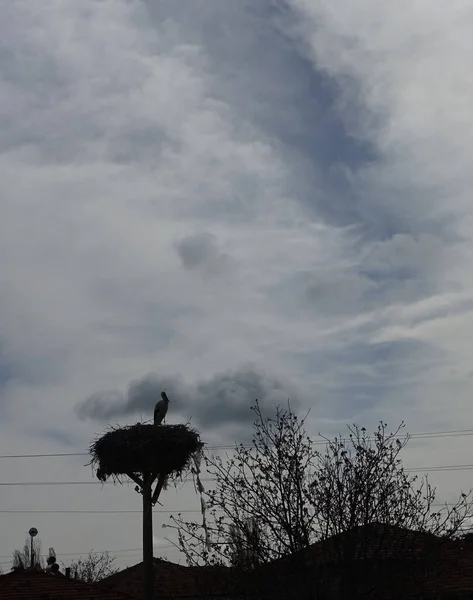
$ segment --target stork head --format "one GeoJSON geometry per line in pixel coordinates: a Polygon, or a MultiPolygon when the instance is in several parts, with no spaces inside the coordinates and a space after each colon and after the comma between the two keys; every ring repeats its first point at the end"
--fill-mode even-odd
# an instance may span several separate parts
{"type": "Polygon", "coordinates": [[[162,399],[168,403],[169,403],[169,400],[165,392],[163,391],[162,390],[161,395],[162,399]]]}

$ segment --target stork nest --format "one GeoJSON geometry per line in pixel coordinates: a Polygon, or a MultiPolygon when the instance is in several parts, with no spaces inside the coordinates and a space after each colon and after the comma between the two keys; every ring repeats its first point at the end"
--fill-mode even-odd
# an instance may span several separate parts
{"type": "Polygon", "coordinates": [[[153,425],[138,423],[127,427],[112,428],[93,442],[90,447],[91,460],[89,464],[96,469],[97,478],[104,483],[110,477],[119,480],[122,475],[133,474],[153,473],[164,476],[179,476],[188,466],[195,453],[201,450],[203,446],[198,433],[187,425],[182,424],[172,425],[153,425]]]}

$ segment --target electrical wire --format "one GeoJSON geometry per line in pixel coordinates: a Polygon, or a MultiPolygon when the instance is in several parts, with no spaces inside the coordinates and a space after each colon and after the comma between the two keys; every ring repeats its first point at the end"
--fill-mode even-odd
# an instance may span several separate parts
{"type": "MultiPolygon", "coordinates": [[[[119,555],[128,552],[142,552],[142,548],[131,548],[127,549],[107,550],[92,551],[88,550],[88,551],[68,553],[61,552],[59,556],[70,556],[99,555],[106,553],[110,554],[119,555]]],[[[154,551],[165,549],[175,548],[176,547],[172,544],[168,545],[162,546],[154,546],[154,551]]],[[[5,559],[10,557],[10,555],[1,555],[0,559],[5,559]]],[[[40,556],[44,558],[48,558],[49,554],[41,554],[40,556]]],[[[129,556],[124,554],[123,558],[127,558],[129,556]]],[[[5,562],[11,562],[10,560],[5,562]]],[[[6,563],[0,563],[1,565],[6,563]]]]}
{"type": "MultiPolygon", "coordinates": [[[[33,509],[29,510],[23,509],[1,509],[0,514],[142,514],[142,510],[134,509],[117,510],[113,509],[86,510],[78,509],[52,510],[33,509]]],[[[159,509],[157,510],[153,510],[153,514],[158,513],[173,514],[201,514],[201,510],[193,510],[189,509],[183,510],[176,509],[172,510],[166,509],[159,509]]],[[[444,507],[450,503],[433,503],[431,507],[444,507]]],[[[223,509],[216,509],[216,512],[224,512],[223,509]]]]}
{"type": "MultiPolygon", "coordinates": [[[[47,510],[35,509],[31,510],[17,509],[0,509],[0,514],[118,514],[137,513],[142,514],[142,510],[128,509],[130,510],[116,510],[112,509],[108,510],[84,510],[80,509],[76,510],[72,509],[58,510],[47,510]]],[[[158,513],[177,513],[181,514],[188,513],[196,513],[201,514],[201,510],[163,510],[159,509],[157,510],[153,510],[153,514],[158,513]]]]}
{"type": "MultiPolygon", "coordinates": [[[[116,485],[115,482],[108,481],[104,482],[96,481],[90,480],[92,481],[33,481],[11,482],[0,482],[0,486],[15,486],[19,487],[24,486],[38,486],[81,485],[116,485]]],[[[413,473],[422,472],[437,472],[460,471],[466,471],[473,470],[473,464],[455,464],[451,465],[440,465],[425,467],[406,468],[405,472],[413,473]]],[[[218,480],[214,477],[210,477],[206,478],[201,478],[201,482],[213,482],[218,480]]],[[[132,484],[135,485],[133,481],[125,478],[122,483],[132,484]]],[[[179,483],[189,483],[193,480],[185,479],[179,483]]],[[[248,479],[253,479],[254,477],[249,476],[248,479]]]]}
{"type": "MultiPolygon", "coordinates": [[[[424,439],[450,437],[460,437],[473,435],[473,429],[460,429],[458,430],[450,430],[426,432],[419,432],[408,434],[411,439],[424,439]]],[[[77,456],[90,456],[89,453],[83,452],[74,452],[72,453],[46,453],[24,454],[0,455],[0,459],[38,458],[70,457],[77,456]]],[[[236,447],[251,448],[252,444],[240,444],[236,443],[233,445],[223,445],[207,446],[206,450],[232,450],[236,447]]],[[[328,442],[324,440],[317,440],[312,443],[318,445],[324,445],[328,442]]],[[[373,441],[376,439],[371,436],[367,436],[366,441],[373,441]]]]}

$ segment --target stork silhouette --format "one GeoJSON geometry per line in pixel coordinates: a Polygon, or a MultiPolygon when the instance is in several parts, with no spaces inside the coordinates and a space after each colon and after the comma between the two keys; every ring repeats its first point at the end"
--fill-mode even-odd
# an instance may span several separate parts
{"type": "Polygon", "coordinates": [[[164,390],[161,394],[161,399],[156,403],[154,411],[154,425],[160,425],[164,420],[167,412],[169,404],[169,400],[164,390]]]}

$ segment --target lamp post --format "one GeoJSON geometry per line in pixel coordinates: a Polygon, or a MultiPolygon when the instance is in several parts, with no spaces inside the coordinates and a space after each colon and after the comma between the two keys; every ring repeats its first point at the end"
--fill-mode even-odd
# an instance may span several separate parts
{"type": "Polygon", "coordinates": [[[34,537],[38,535],[38,531],[35,527],[31,527],[29,531],[30,539],[30,568],[33,569],[34,567],[34,542],[33,544],[34,537]]]}

